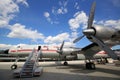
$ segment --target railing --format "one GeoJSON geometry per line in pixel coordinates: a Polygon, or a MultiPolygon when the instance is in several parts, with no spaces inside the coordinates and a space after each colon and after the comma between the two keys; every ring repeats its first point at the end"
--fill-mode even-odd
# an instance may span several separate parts
{"type": "Polygon", "coordinates": [[[36,51],[34,48],[32,52],[33,53],[30,53],[27,59],[22,68],[20,74],[20,78],[21,76],[21,75],[23,71],[23,70],[27,64],[29,60],[30,61],[33,61],[34,63],[32,71],[32,76],[33,74],[33,73],[36,68],[39,64],[38,63],[38,58],[40,57],[41,51],[42,50],[36,51]]]}

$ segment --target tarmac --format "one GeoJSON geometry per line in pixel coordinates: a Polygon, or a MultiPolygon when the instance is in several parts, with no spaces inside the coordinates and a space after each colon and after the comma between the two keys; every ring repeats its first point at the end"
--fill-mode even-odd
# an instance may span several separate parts
{"type": "MultiPolygon", "coordinates": [[[[63,62],[48,61],[46,62],[39,62],[40,66],[42,66],[44,70],[43,69],[43,73],[42,75],[38,77],[26,78],[14,78],[13,75],[13,70],[10,69],[12,68],[10,68],[13,63],[14,62],[0,62],[0,80],[120,80],[120,66],[116,66],[113,64],[112,63],[104,65],[102,64],[96,64],[96,69],[94,70],[89,70],[85,69],[84,61],[68,61],[69,65],[67,66],[63,66],[62,64],[63,62]]],[[[20,68],[22,66],[24,62],[19,62],[17,63],[20,68]]]]}

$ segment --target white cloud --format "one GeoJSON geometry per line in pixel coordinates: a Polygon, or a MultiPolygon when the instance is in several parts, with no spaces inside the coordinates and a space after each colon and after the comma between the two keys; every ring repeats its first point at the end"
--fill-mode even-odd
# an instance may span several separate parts
{"type": "Polygon", "coordinates": [[[59,43],[65,40],[68,40],[70,35],[67,33],[62,33],[60,34],[59,34],[55,36],[50,36],[46,37],[46,40],[45,38],[44,42],[49,44],[54,43],[59,43]]]}
{"type": "MultiPolygon", "coordinates": [[[[0,44],[0,50],[4,50],[12,48],[16,47],[15,48],[18,46],[31,47],[35,48],[37,45],[35,44],[25,44],[22,43],[14,45],[8,44],[0,44]]],[[[62,42],[57,44],[56,43],[46,44],[38,44],[42,46],[48,45],[46,46],[61,46],[62,42]]],[[[64,47],[72,47],[76,45],[70,42],[65,42],[64,45],[64,47]]]]}
{"type": "Polygon", "coordinates": [[[6,19],[0,19],[0,28],[4,28],[4,27],[8,26],[8,20],[6,19]]]}
{"type": "Polygon", "coordinates": [[[29,5],[27,2],[27,0],[16,0],[17,3],[21,3],[28,7],[29,5]]]}
{"type": "Polygon", "coordinates": [[[53,22],[50,17],[50,14],[48,12],[44,12],[44,16],[47,20],[49,22],[52,24],[53,24],[53,22]]]}
{"type": "Polygon", "coordinates": [[[76,12],[73,17],[74,18],[69,19],[68,23],[70,27],[71,31],[72,29],[71,37],[70,41],[72,41],[78,37],[79,32],[78,31],[77,32],[78,28],[82,27],[80,28],[85,29],[87,26],[87,22],[88,18],[85,12],[83,11],[79,12],[76,12]]]}
{"type": "Polygon", "coordinates": [[[60,8],[58,8],[57,13],[60,14],[66,14],[68,11],[66,7],[68,2],[66,1],[59,1],[59,4],[60,8]]]}
{"type": "MultiPolygon", "coordinates": [[[[63,48],[64,47],[74,47],[75,45],[75,44],[71,42],[66,42],[65,40],[63,48]]],[[[57,43],[48,44],[50,45],[48,46],[59,46],[60,47],[62,43],[63,42],[57,44],[57,43]]]]}
{"type": "Polygon", "coordinates": [[[1,10],[0,14],[5,17],[9,16],[8,15],[19,11],[19,6],[12,0],[0,0],[1,4],[0,2],[0,12],[1,10]]]}
{"type": "Polygon", "coordinates": [[[46,18],[50,17],[50,14],[47,12],[45,12],[44,15],[46,18]]]}
{"type": "Polygon", "coordinates": [[[72,31],[71,36],[71,41],[75,40],[78,36],[78,32],[76,31],[72,31]]]}
{"type": "Polygon", "coordinates": [[[64,47],[72,47],[76,45],[72,42],[65,42],[64,47]]]}
{"type": "Polygon", "coordinates": [[[49,22],[52,24],[58,24],[60,22],[56,21],[53,21],[50,16],[50,13],[48,12],[44,12],[44,16],[47,20],[49,22]]]}
{"type": "Polygon", "coordinates": [[[0,50],[3,50],[8,49],[14,45],[6,44],[0,44],[0,50]]]}
{"type": "Polygon", "coordinates": [[[0,44],[0,50],[4,50],[12,48],[16,47],[15,48],[18,46],[22,46],[31,47],[31,46],[35,47],[35,45],[25,44],[21,43],[19,44],[14,45],[10,44],[0,44]]]}
{"type": "Polygon", "coordinates": [[[38,31],[36,30],[26,29],[26,27],[25,26],[18,23],[14,24],[14,25],[10,27],[11,31],[7,36],[11,38],[26,38],[34,40],[40,39],[44,39],[44,35],[42,33],[38,33],[38,31]]]}
{"type": "Polygon", "coordinates": [[[74,6],[75,9],[79,10],[80,8],[78,2],[76,2],[74,6]]]}
{"type": "Polygon", "coordinates": [[[0,0],[0,28],[6,28],[9,24],[10,19],[11,20],[16,16],[15,13],[19,12],[19,8],[18,4],[22,3],[23,4],[27,5],[29,4],[25,1],[27,0],[0,0]]]}
{"type": "Polygon", "coordinates": [[[120,19],[118,20],[107,20],[105,21],[101,20],[103,21],[98,21],[97,23],[102,25],[107,26],[113,27],[118,29],[119,28],[120,30],[120,19]]]}
{"type": "Polygon", "coordinates": [[[59,8],[57,12],[59,13],[57,14],[63,14],[63,12],[61,8],[60,9],[59,8]]]}
{"type": "Polygon", "coordinates": [[[14,18],[15,15],[13,15],[17,12],[19,12],[19,6],[12,0],[0,0],[1,4],[0,2],[0,27],[4,27],[4,26],[8,25],[9,21],[14,18]]]}
{"type": "Polygon", "coordinates": [[[74,18],[71,18],[68,22],[71,30],[76,31],[79,27],[86,28],[87,24],[88,17],[87,16],[85,12],[83,11],[75,13],[74,17],[73,15],[74,18]]]}
{"type": "Polygon", "coordinates": [[[66,14],[68,12],[67,8],[62,7],[57,10],[57,14],[66,14]]]}
{"type": "Polygon", "coordinates": [[[47,20],[49,22],[52,24],[55,23],[51,20],[49,12],[44,12],[44,16],[47,20]]]}
{"type": "Polygon", "coordinates": [[[57,7],[54,6],[54,7],[52,7],[52,12],[54,15],[57,15],[57,14],[65,14],[68,13],[67,4],[68,4],[68,1],[59,1],[58,6],[57,7]],[[59,6],[59,7],[58,7],[59,6]]]}
{"type": "Polygon", "coordinates": [[[69,13],[68,12],[67,6],[68,2],[67,0],[62,0],[64,1],[59,1],[58,4],[58,6],[53,6],[51,11],[52,15],[54,15],[55,15],[55,18],[53,18],[53,16],[51,16],[51,14],[48,12],[44,12],[44,16],[47,20],[49,22],[52,24],[59,24],[59,22],[57,18],[56,19],[56,15],[58,15],[69,13]]]}

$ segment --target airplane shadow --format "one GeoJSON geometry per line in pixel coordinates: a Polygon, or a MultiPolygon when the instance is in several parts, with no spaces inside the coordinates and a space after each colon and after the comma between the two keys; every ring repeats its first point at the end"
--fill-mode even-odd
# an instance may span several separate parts
{"type": "Polygon", "coordinates": [[[42,77],[42,75],[40,79],[42,79],[42,80],[119,80],[119,78],[110,78],[110,77],[98,77],[99,76],[79,75],[79,74],[52,73],[52,72],[45,72],[42,77]],[[48,76],[46,77],[46,76],[48,76]],[[49,77],[47,78],[47,77],[49,77]],[[49,79],[48,79],[49,78],[49,79]]]}
{"type": "Polygon", "coordinates": [[[99,67],[95,70],[86,70],[84,67],[84,65],[77,65],[61,66],[57,66],[51,65],[51,67],[47,66],[49,67],[46,66],[45,69],[47,68],[47,70],[45,70],[44,70],[42,75],[40,77],[26,78],[13,78],[12,71],[13,70],[7,69],[0,69],[0,80],[119,80],[120,78],[114,77],[107,77],[107,76],[105,77],[101,76],[89,75],[89,73],[96,72],[96,71],[108,73],[118,75],[118,76],[120,75],[120,71],[108,69],[101,68],[99,67]],[[69,72],[67,73],[62,72],[62,71],[66,70],[64,71],[70,71],[70,74],[69,72]],[[55,71],[48,70],[50,69],[51,69],[52,66],[53,70],[55,69],[55,71]]]}
{"type": "MultiPolygon", "coordinates": [[[[96,69],[95,70],[91,70],[85,69],[85,66],[83,65],[71,65],[68,67],[75,69],[70,71],[76,73],[86,73],[84,74],[89,73],[98,72],[102,72],[116,75],[120,76],[120,70],[115,70],[107,68],[103,68],[96,66],[96,69]]],[[[105,66],[104,64],[103,66],[105,66]]]]}

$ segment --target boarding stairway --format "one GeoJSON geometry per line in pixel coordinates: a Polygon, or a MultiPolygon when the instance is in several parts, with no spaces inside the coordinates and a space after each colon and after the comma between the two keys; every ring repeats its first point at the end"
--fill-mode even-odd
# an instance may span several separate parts
{"type": "Polygon", "coordinates": [[[32,52],[32,53],[29,54],[28,58],[24,64],[22,68],[20,73],[20,77],[24,78],[25,77],[33,77],[34,76],[34,72],[33,74],[35,68],[40,65],[38,63],[38,58],[40,54],[40,47],[41,49],[40,45],[37,52],[34,48],[32,52]]]}

